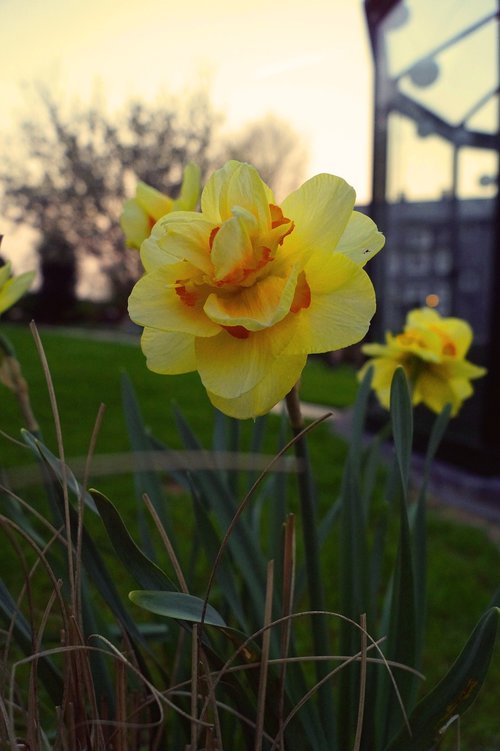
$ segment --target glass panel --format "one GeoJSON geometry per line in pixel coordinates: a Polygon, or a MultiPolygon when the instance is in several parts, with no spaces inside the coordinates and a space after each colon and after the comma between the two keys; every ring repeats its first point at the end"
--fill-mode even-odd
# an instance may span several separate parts
{"type": "Polygon", "coordinates": [[[458,178],[457,193],[460,198],[490,198],[496,195],[498,184],[498,156],[495,152],[464,147],[460,149],[458,161],[458,178]]]}
{"type": "Polygon", "coordinates": [[[498,95],[498,94],[488,99],[488,101],[469,118],[467,122],[467,127],[470,129],[490,133],[494,133],[498,128],[498,121],[500,109],[500,103],[498,95]]]}
{"type": "Polygon", "coordinates": [[[435,50],[441,43],[453,37],[481,19],[497,12],[497,0],[423,0],[404,0],[389,15],[383,25],[382,31],[387,34],[389,75],[394,78],[417,61],[435,50]]]}
{"type": "Polygon", "coordinates": [[[438,136],[432,135],[421,137],[418,131],[423,129],[406,117],[394,113],[389,116],[389,149],[387,181],[387,199],[391,202],[403,200],[427,200],[440,198],[451,190],[453,151],[451,145],[438,136]]]}
{"type": "MultiPolygon", "coordinates": [[[[462,122],[470,111],[489,93],[494,91],[498,84],[496,61],[497,49],[497,24],[493,21],[446,49],[432,60],[415,67],[414,72],[404,76],[400,81],[400,90],[439,115],[449,123],[458,124],[462,122]],[[435,75],[435,79],[429,82],[435,75]]],[[[491,130],[495,130],[495,122],[491,121],[491,130]]],[[[447,34],[443,41],[448,37],[448,29],[442,29],[447,34]]]]}

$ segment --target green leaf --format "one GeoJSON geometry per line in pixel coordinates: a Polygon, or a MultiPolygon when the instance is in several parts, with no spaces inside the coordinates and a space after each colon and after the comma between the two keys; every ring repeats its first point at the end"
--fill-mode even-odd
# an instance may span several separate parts
{"type": "Polygon", "coordinates": [[[349,451],[350,460],[354,463],[354,470],[359,473],[360,469],[363,444],[363,439],[368,403],[373,375],[373,368],[369,367],[360,385],[353,411],[352,424],[352,428],[349,451]]]}
{"type": "Polygon", "coordinates": [[[62,485],[66,482],[68,489],[73,493],[76,498],[83,498],[85,505],[95,513],[96,509],[92,498],[88,492],[84,492],[82,487],[69,467],[65,464],[57,457],[39,440],[31,433],[22,428],[21,433],[24,440],[37,458],[41,458],[51,470],[62,485]]]}
{"type": "Polygon", "coordinates": [[[125,569],[133,576],[140,586],[151,588],[163,587],[163,589],[176,590],[177,588],[173,581],[152,561],[141,551],[131,537],[119,513],[113,504],[106,496],[95,490],[91,490],[95,505],[104,524],[112,544],[125,569]]]}
{"type": "MultiPolygon", "coordinates": [[[[340,563],[339,570],[340,610],[343,615],[358,623],[362,614],[367,614],[370,621],[370,603],[367,593],[368,574],[367,567],[367,550],[365,506],[361,489],[360,477],[362,461],[364,427],[373,370],[370,368],[364,378],[359,390],[354,408],[352,432],[348,454],[344,468],[340,496],[340,563]]],[[[338,716],[343,720],[338,724],[339,744],[340,748],[348,748],[352,746],[355,731],[359,700],[359,669],[357,665],[353,665],[340,673],[339,684],[338,716]]],[[[339,649],[341,654],[348,655],[354,654],[359,650],[360,642],[359,631],[343,620],[340,625],[339,649]]]]}
{"type": "Polygon", "coordinates": [[[413,423],[413,417],[411,401],[407,380],[403,369],[399,367],[395,371],[391,387],[390,408],[395,449],[403,487],[407,489],[409,475],[412,445],[413,423]]]}
{"type": "Polygon", "coordinates": [[[451,410],[451,405],[446,405],[434,422],[429,439],[425,460],[423,478],[419,492],[412,523],[414,547],[414,556],[417,632],[417,657],[416,668],[420,667],[423,647],[427,609],[427,523],[426,519],[427,493],[429,478],[433,461],[449,421],[451,410]]]}
{"type": "Polygon", "coordinates": [[[430,470],[432,462],[434,459],[445,432],[449,422],[451,414],[451,405],[447,404],[443,409],[434,422],[431,432],[427,449],[425,461],[425,473],[427,477],[430,470]]]}
{"type": "MultiPolygon", "coordinates": [[[[414,558],[407,503],[412,445],[413,419],[411,401],[405,374],[401,367],[394,374],[391,389],[391,418],[399,482],[396,497],[399,503],[400,528],[397,555],[392,582],[390,586],[390,602],[387,639],[384,649],[387,658],[411,668],[417,668],[420,637],[418,632],[419,624],[416,604],[414,558]]],[[[379,673],[376,694],[376,748],[383,748],[400,725],[401,713],[388,675],[385,671],[379,673]]],[[[414,705],[419,678],[409,671],[398,671],[396,675],[398,688],[405,709],[408,713],[414,705]]]]}
{"type": "MultiPolygon", "coordinates": [[[[129,593],[130,600],[140,607],[150,612],[179,620],[201,623],[205,604],[202,599],[185,593],[174,592],[136,590],[129,593]]],[[[225,621],[215,608],[207,604],[203,620],[203,624],[227,628],[225,621]]]]}
{"type": "Polygon", "coordinates": [[[478,694],[487,674],[494,648],[500,611],[498,608],[491,608],[480,619],[461,653],[447,674],[438,685],[421,700],[410,717],[411,737],[408,736],[408,730],[404,727],[385,751],[428,751],[439,742],[446,727],[454,716],[463,714],[473,702],[478,694]]]}

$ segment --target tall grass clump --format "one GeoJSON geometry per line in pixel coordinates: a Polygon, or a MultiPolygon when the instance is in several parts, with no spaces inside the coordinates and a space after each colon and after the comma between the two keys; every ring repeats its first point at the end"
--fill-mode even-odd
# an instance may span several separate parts
{"type": "MultiPolygon", "coordinates": [[[[67,464],[56,395],[40,339],[34,330],[46,377],[56,436],[55,449],[47,447],[35,422],[21,431],[21,440],[38,462],[45,499],[34,504],[4,484],[0,522],[11,565],[0,586],[0,607],[3,621],[2,652],[1,742],[5,748],[185,749],[432,749],[446,735],[459,733],[459,719],[475,698],[485,678],[494,644],[498,614],[496,598],[484,613],[452,666],[433,687],[426,687],[421,673],[426,611],[426,493],[431,464],[450,415],[447,408],[437,417],[429,442],[424,475],[418,492],[410,492],[412,412],[405,376],[397,370],[392,384],[390,424],[367,444],[364,429],[371,375],[369,371],[359,389],[341,483],[331,489],[330,504],[318,506],[306,441],[329,414],[304,427],[296,391],[289,395],[279,428],[272,431],[276,445],[274,457],[263,449],[270,421],[258,417],[247,438],[239,422],[215,411],[212,447],[202,446],[178,407],[173,416],[183,449],[168,447],[146,428],[132,384],[124,375],[121,390],[136,482],[136,514],[124,521],[122,497],[112,498],[87,487],[102,417],[99,412],[89,444],[86,470],[79,481],[67,464]],[[390,434],[394,456],[386,468],[382,445],[390,434]],[[334,608],[328,599],[335,592],[334,608]]],[[[323,448],[324,463],[330,462],[327,444],[323,448]]]]}

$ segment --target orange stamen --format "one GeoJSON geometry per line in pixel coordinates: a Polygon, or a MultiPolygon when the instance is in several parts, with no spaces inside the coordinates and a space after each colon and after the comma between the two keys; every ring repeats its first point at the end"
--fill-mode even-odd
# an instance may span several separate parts
{"type": "Polygon", "coordinates": [[[294,296],[290,310],[293,313],[298,313],[301,309],[305,309],[309,307],[311,303],[311,291],[306,279],[304,272],[301,272],[298,278],[294,296]]]}
{"type": "Polygon", "coordinates": [[[238,325],[236,326],[223,326],[224,329],[232,336],[239,339],[247,339],[250,335],[250,331],[242,326],[238,325]]]}
{"type": "Polygon", "coordinates": [[[442,351],[444,355],[454,356],[458,353],[457,352],[455,345],[451,342],[447,342],[443,347],[442,351]]]}
{"type": "Polygon", "coordinates": [[[290,219],[284,217],[282,210],[279,206],[273,204],[269,204],[269,207],[271,215],[272,229],[274,229],[277,227],[290,222],[290,219]]]}
{"type": "Polygon", "coordinates": [[[271,225],[272,229],[283,225],[290,224],[289,228],[283,235],[279,241],[279,244],[282,245],[285,238],[287,236],[293,231],[295,226],[294,222],[284,216],[282,211],[280,207],[273,204],[269,204],[270,211],[271,215],[271,225]]]}
{"type": "Polygon", "coordinates": [[[243,268],[237,267],[222,279],[215,283],[219,287],[229,284],[240,284],[252,274],[261,270],[271,259],[272,261],[270,248],[262,246],[261,251],[261,258],[254,267],[248,268],[243,268]]]}
{"type": "Polygon", "coordinates": [[[220,228],[221,227],[217,226],[212,229],[212,230],[209,237],[209,251],[211,251],[212,250],[214,241],[216,236],[220,229],[220,228]]]}
{"type": "Polygon", "coordinates": [[[177,280],[175,289],[176,293],[184,304],[190,307],[194,307],[197,301],[197,297],[195,293],[187,290],[185,285],[180,281],[182,280],[177,280]]]}

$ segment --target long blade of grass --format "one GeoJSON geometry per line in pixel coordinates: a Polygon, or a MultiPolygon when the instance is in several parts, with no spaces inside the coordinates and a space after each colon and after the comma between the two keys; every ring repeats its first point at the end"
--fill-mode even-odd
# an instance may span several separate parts
{"type": "MultiPolygon", "coordinates": [[[[122,374],[121,381],[123,407],[131,448],[140,455],[149,452],[154,449],[154,445],[144,423],[136,395],[131,380],[126,374],[122,374]]],[[[173,540],[173,528],[161,482],[158,473],[142,468],[134,472],[134,482],[138,501],[146,494],[150,499],[170,539],[173,540]]],[[[153,545],[144,513],[142,503],[138,502],[137,510],[141,540],[148,555],[153,558],[153,545]]]]}
{"type": "MultiPolygon", "coordinates": [[[[257,540],[251,533],[245,520],[240,517],[232,532],[229,541],[229,547],[248,589],[256,621],[260,618],[264,605],[265,582],[264,577],[264,559],[257,540]]],[[[233,496],[218,472],[209,470],[191,472],[193,483],[209,508],[213,509],[215,515],[222,529],[227,529],[232,522],[238,506],[237,500],[233,496]]],[[[179,431],[186,448],[194,450],[203,450],[181,413],[176,409],[176,419],[179,431]]]]}
{"type": "MultiPolygon", "coordinates": [[[[226,600],[232,616],[246,634],[249,629],[248,620],[238,588],[233,574],[232,567],[226,566],[219,566],[216,572],[216,579],[222,595],[226,600]]],[[[192,488],[193,505],[198,535],[202,545],[205,549],[208,561],[215,560],[220,546],[221,540],[214,527],[203,503],[199,497],[195,487],[192,488]]]]}
{"type": "Polygon", "coordinates": [[[259,684],[257,696],[257,712],[255,736],[254,751],[261,751],[263,744],[263,734],[264,730],[269,664],[268,666],[271,634],[271,629],[268,627],[272,620],[273,587],[274,585],[274,564],[272,560],[268,563],[267,574],[266,595],[264,617],[264,624],[265,630],[262,637],[262,646],[260,662],[259,679],[259,684]]]}
{"type": "MultiPolygon", "coordinates": [[[[33,647],[33,635],[30,625],[12,597],[4,582],[0,578],[0,616],[8,628],[12,626],[12,632],[15,639],[24,654],[31,655],[33,647]]],[[[55,705],[60,704],[63,693],[63,683],[61,674],[51,660],[45,656],[39,656],[38,661],[38,672],[48,693],[55,705]]]]}

